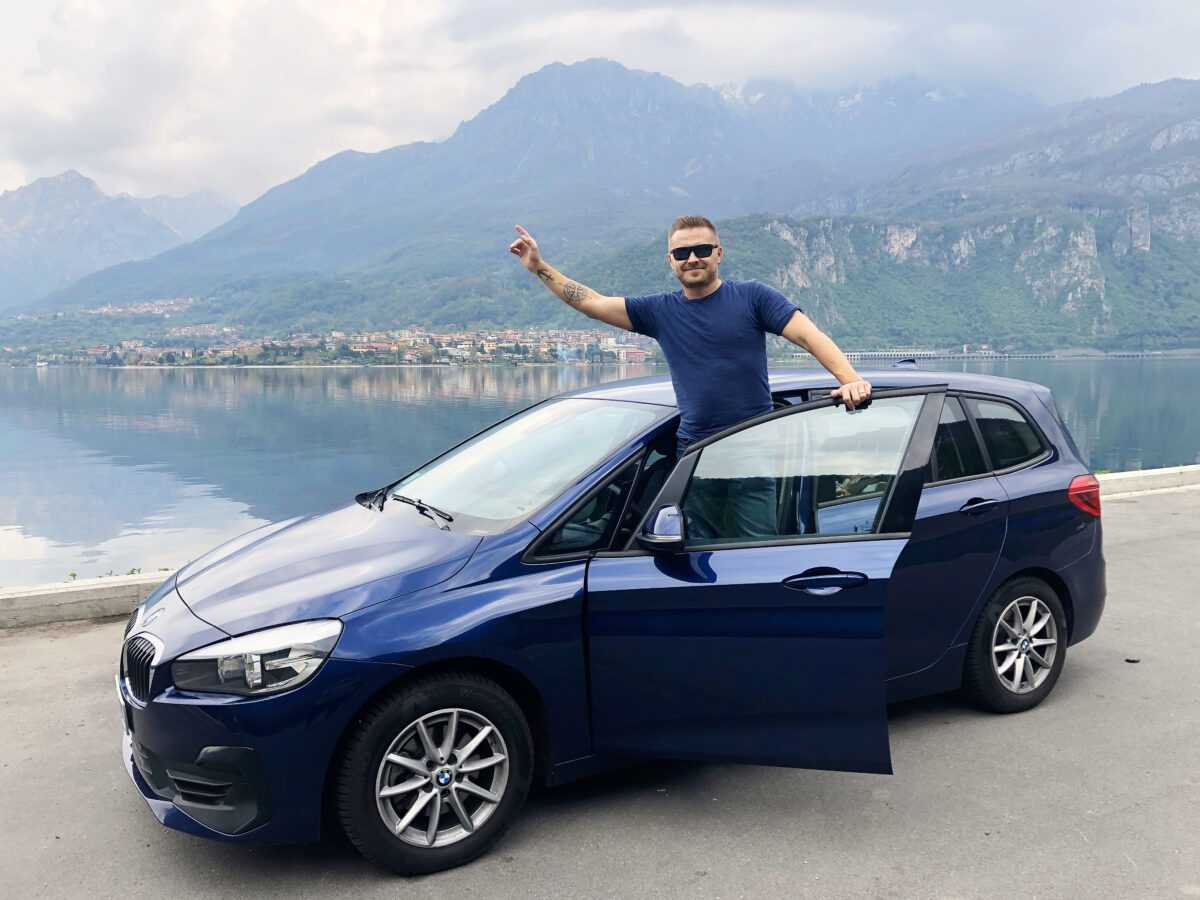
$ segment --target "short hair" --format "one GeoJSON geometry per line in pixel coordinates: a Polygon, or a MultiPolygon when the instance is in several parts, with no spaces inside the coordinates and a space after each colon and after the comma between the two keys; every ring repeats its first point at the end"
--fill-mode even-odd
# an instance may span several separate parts
{"type": "Polygon", "coordinates": [[[705,217],[697,215],[685,215],[676,219],[670,227],[668,233],[668,241],[678,230],[693,228],[705,228],[712,231],[716,236],[717,230],[711,221],[705,217]]]}

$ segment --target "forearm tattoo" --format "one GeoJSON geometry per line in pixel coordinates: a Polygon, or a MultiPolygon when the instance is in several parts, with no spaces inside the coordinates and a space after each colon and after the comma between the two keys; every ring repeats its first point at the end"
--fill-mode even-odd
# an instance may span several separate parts
{"type": "Polygon", "coordinates": [[[545,268],[539,268],[536,274],[541,279],[548,284],[553,283],[553,277],[549,269],[545,268]]]}
{"type": "Polygon", "coordinates": [[[563,288],[563,299],[570,304],[577,305],[581,303],[587,296],[588,289],[580,284],[571,281],[567,281],[563,288]]]}

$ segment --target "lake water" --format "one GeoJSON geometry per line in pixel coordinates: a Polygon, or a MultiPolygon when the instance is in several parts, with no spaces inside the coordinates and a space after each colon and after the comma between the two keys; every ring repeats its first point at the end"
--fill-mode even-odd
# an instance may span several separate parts
{"type": "MultiPolygon", "coordinates": [[[[86,368],[0,369],[0,587],[51,581],[180,565],[222,541],[265,522],[318,510],[390,481],[459,440],[514,411],[553,394],[594,383],[655,373],[647,366],[517,368],[110,369],[86,368]]],[[[1200,359],[1142,359],[1138,360],[1019,360],[954,364],[955,368],[1027,379],[1049,385],[1091,469],[1116,471],[1200,462],[1200,408],[1191,392],[1200,384],[1200,359]]]]}

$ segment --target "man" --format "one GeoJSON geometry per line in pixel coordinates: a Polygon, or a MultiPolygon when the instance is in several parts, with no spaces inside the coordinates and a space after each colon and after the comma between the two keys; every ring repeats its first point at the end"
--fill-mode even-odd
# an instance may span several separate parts
{"type": "MultiPolygon", "coordinates": [[[[542,259],[535,239],[522,226],[515,226],[519,234],[509,250],[558,297],[590,317],[623,329],[654,337],[662,349],[670,370],[681,418],[677,434],[680,456],[688,445],[747,418],[769,411],[772,406],[767,374],[765,333],[779,334],[812,354],[842,385],[830,393],[841,397],[848,409],[854,409],[870,397],[871,386],[859,376],[835,343],[779,292],[757,281],[722,281],[718,269],[724,254],[714,225],[702,216],[683,216],[669,228],[667,261],[683,288],[679,291],[632,298],[605,296],[588,287],[566,278],[542,259]]],[[[752,537],[775,533],[764,512],[739,517],[732,529],[752,537]]]]}

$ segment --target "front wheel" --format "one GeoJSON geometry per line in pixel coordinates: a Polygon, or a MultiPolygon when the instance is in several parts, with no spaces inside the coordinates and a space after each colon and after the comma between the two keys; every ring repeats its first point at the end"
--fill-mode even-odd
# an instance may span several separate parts
{"type": "Polygon", "coordinates": [[[477,675],[465,674],[432,676],[413,682],[380,701],[358,721],[343,753],[337,781],[337,801],[340,820],[350,840],[366,857],[398,873],[408,875],[425,874],[459,866],[482,854],[503,835],[523,805],[531,781],[533,758],[532,739],[524,716],[515,701],[498,684],[477,675]]]}
{"type": "Polygon", "coordinates": [[[1035,578],[1021,578],[1000,587],[984,607],[976,624],[968,647],[962,689],[973,704],[993,712],[1010,713],[1031,709],[1047,696],[1058,679],[1065,661],[1067,634],[1066,618],[1060,600],[1050,586],[1035,578]]]}

